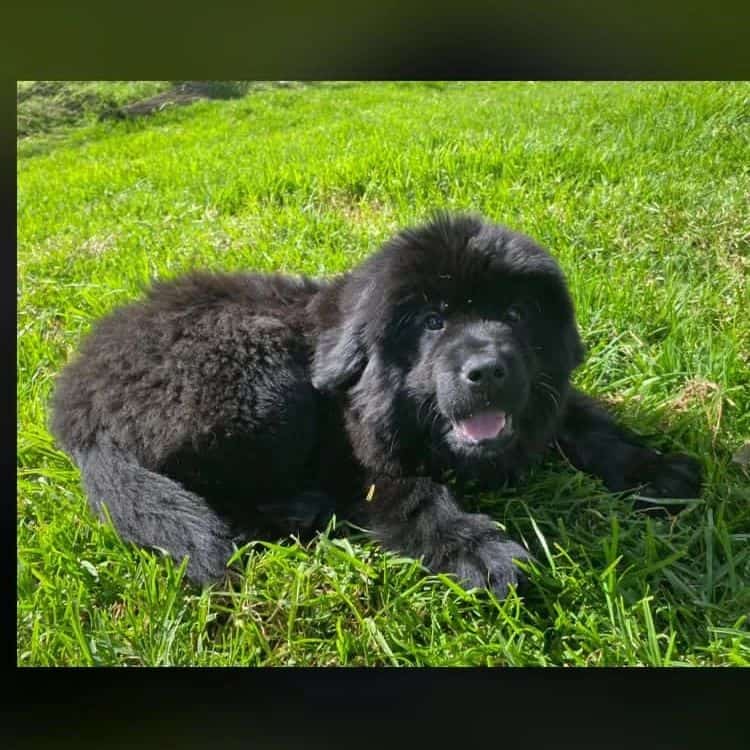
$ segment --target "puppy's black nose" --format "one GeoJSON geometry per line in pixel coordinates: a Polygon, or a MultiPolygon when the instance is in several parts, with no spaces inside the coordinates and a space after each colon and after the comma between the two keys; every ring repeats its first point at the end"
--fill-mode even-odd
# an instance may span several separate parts
{"type": "Polygon", "coordinates": [[[506,367],[496,356],[488,355],[476,355],[471,357],[464,363],[461,373],[462,378],[467,384],[471,388],[500,385],[506,376],[506,367]]]}

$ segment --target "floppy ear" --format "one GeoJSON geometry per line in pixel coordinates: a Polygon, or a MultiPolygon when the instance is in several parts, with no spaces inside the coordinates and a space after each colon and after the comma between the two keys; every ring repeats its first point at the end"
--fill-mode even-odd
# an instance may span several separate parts
{"type": "Polygon", "coordinates": [[[318,336],[312,364],[312,383],[317,390],[330,393],[352,384],[361,374],[366,364],[366,353],[363,339],[364,325],[352,319],[346,319],[329,329],[322,331],[318,336]]]}
{"type": "Polygon", "coordinates": [[[565,350],[567,354],[568,366],[571,371],[577,368],[584,361],[586,353],[584,344],[581,339],[577,324],[574,319],[572,323],[564,334],[565,350]]]}

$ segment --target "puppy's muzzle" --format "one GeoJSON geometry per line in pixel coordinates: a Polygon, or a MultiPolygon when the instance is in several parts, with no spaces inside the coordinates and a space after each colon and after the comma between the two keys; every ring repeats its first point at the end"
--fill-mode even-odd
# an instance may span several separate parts
{"type": "Polygon", "coordinates": [[[497,352],[484,352],[470,356],[463,364],[459,374],[459,379],[464,389],[477,396],[484,397],[491,403],[495,403],[500,395],[505,383],[509,368],[509,364],[506,357],[497,352]]]}

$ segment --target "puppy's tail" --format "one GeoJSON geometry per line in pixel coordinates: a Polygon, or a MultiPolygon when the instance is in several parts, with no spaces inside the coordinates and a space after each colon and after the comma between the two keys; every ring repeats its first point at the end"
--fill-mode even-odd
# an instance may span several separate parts
{"type": "Polygon", "coordinates": [[[179,562],[188,557],[187,576],[197,583],[206,583],[218,580],[223,576],[227,562],[233,551],[231,529],[208,505],[200,496],[188,491],[171,479],[142,467],[133,455],[117,447],[107,438],[99,436],[94,446],[83,450],[73,450],[72,454],[81,471],[89,502],[94,512],[104,520],[104,506],[122,538],[143,546],[163,549],[179,562]]]}

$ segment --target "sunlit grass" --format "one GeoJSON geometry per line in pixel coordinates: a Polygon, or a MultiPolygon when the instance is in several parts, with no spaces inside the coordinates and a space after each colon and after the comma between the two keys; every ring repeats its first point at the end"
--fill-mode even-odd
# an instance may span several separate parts
{"type": "Polygon", "coordinates": [[[18,175],[18,664],[391,665],[642,665],[750,663],[750,473],[731,456],[750,436],[750,87],[746,84],[394,84],[390,83],[261,88],[237,100],[202,102],[131,122],[95,122],[20,141],[18,175]],[[538,559],[528,595],[499,603],[484,593],[466,593],[444,577],[427,576],[418,564],[382,552],[362,539],[342,540],[326,534],[307,548],[288,542],[252,546],[240,557],[247,575],[225,590],[196,591],[184,583],[180,567],[155,553],[136,550],[90,516],[75,469],[46,431],[47,405],[55,376],[97,316],[138,295],[152,277],[170,277],[195,267],[329,274],[351,267],[399,227],[424,219],[433,208],[475,210],[533,236],[557,255],[570,281],[589,358],[576,377],[582,388],[607,399],[629,427],[654,436],[656,447],[689,451],[706,462],[705,496],[671,522],[633,513],[631,498],[607,494],[599,482],[574,472],[554,456],[517,489],[470,499],[532,548],[538,559]]]}

